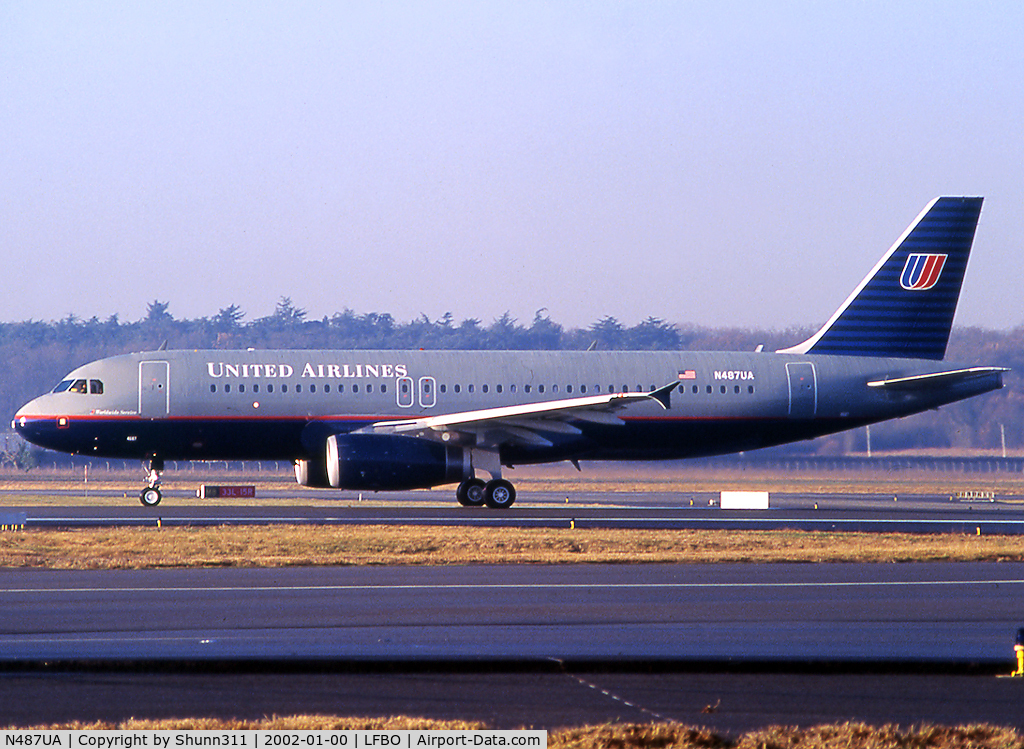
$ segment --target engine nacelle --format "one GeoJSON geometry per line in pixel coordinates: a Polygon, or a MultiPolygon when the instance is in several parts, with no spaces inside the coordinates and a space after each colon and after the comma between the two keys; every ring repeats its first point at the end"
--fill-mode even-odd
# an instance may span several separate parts
{"type": "Polygon", "coordinates": [[[327,473],[326,465],[324,461],[313,461],[300,459],[294,461],[294,468],[296,480],[299,485],[312,488],[326,488],[331,487],[327,473]]]}
{"type": "Polygon", "coordinates": [[[358,490],[402,490],[431,487],[443,484],[460,482],[473,476],[469,454],[460,447],[448,445],[421,438],[382,434],[340,434],[327,438],[326,463],[328,480],[331,487],[358,490]]]}

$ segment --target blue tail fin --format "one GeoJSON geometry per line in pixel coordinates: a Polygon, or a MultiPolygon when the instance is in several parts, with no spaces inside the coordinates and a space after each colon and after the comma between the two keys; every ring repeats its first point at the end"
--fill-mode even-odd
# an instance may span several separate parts
{"type": "Polygon", "coordinates": [[[806,342],[778,352],[931,359],[939,360],[944,357],[954,315],[983,201],[981,197],[939,197],[930,203],[824,326],[806,342]]]}

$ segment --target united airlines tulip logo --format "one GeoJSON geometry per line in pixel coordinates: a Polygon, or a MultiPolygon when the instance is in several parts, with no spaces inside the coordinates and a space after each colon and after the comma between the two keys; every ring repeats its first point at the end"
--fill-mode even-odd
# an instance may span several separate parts
{"type": "Polygon", "coordinates": [[[947,258],[947,254],[917,253],[912,253],[908,257],[900,278],[900,284],[903,289],[914,291],[922,291],[934,287],[938,281],[947,258]]]}

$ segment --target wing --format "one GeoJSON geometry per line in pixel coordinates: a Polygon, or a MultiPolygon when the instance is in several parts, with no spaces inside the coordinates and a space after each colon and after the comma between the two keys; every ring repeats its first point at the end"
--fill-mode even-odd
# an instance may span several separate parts
{"type": "Polygon", "coordinates": [[[482,447],[497,447],[503,444],[514,444],[536,446],[549,446],[554,443],[543,434],[579,435],[582,431],[572,423],[581,421],[609,425],[621,425],[625,423],[614,413],[630,404],[653,400],[667,410],[670,406],[670,394],[678,382],[672,382],[651,392],[618,393],[557,400],[438,415],[406,420],[377,422],[357,431],[365,432],[405,434],[449,441],[464,441],[464,437],[472,436],[476,445],[482,447]]]}
{"type": "Polygon", "coordinates": [[[899,391],[924,391],[942,388],[962,382],[994,375],[998,375],[1009,370],[1001,367],[973,367],[962,369],[867,382],[868,387],[899,391]]]}

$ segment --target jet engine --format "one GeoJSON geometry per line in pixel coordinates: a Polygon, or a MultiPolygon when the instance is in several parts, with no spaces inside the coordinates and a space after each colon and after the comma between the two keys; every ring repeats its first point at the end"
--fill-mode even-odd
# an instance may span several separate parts
{"type": "Polygon", "coordinates": [[[442,484],[459,483],[473,476],[469,454],[460,447],[420,438],[385,434],[339,434],[327,438],[326,466],[329,483],[331,487],[356,490],[402,490],[431,487],[442,484]]]}
{"type": "Polygon", "coordinates": [[[326,488],[331,487],[327,473],[325,461],[299,459],[294,461],[294,467],[296,480],[299,485],[312,488],[326,488]]]}

